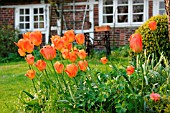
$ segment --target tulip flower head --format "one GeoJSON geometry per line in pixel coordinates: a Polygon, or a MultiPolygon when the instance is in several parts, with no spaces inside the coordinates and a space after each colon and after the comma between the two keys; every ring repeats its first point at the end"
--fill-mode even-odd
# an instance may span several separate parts
{"type": "Polygon", "coordinates": [[[80,61],[79,60],[78,65],[80,69],[80,70],[85,71],[86,71],[86,70],[88,66],[88,63],[85,59],[84,61],[80,61]]]}
{"type": "Polygon", "coordinates": [[[85,40],[85,38],[84,34],[77,34],[75,38],[77,43],[80,44],[78,45],[84,44],[85,40]]]}
{"type": "Polygon", "coordinates": [[[34,79],[36,72],[33,70],[28,70],[26,74],[24,75],[31,79],[34,79]]]}
{"type": "Polygon", "coordinates": [[[152,92],[150,95],[150,98],[155,101],[155,102],[160,100],[160,95],[156,93],[152,92]]]}
{"type": "Polygon", "coordinates": [[[132,66],[128,66],[126,70],[127,75],[129,75],[129,76],[133,74],[135,70],[136,69],[132,66]]]}
{"type": "Polygon", "coordinates": [[[46,62],[43,60],[38,60],[36,64],[34,65],[39,69],[37,70],[42,71],[46,69],[46,62]]]}
{"type": "Polygon", "coordinates": [[[25,56],[26,54],[22,49],[18,49],[18,54],[19,52],[20,56],[25,56]]]}
{"type": "Polygon", "coordinates": [[[69,59],[71,62],[75,62],[77,58],[76,52],[72,51],[74,52],[69,52],[69,59]]]}
{"type": "Polygon", "coordinates": [[[65,32],[64,35],[65,36],[69,39],[69,42],[73,42],[75,39],[75,35],[73,30],[69,30],[65,32]]]}
{"type": "Polygon", "coordinates": [[[34,56],[32,54],[28,54],[25,59],[29,65],[32,65],[34,62],[34,56]]]}
{"type": "Polygon", "coordinates": [[[140,53],[142,50],[142,36],[140,34],[136,33],[135,35],[134,33],[130,39],[130,48],[131,48],[133,52],[138,53],[140,53]]]}
{"type": "Polygon", "coordinates": [[[153,31],[157,29],[157,22],[155,21],[150,21],[148,24],[149,29],[153,31]]]}
{"type": "Polygon", "coordinates": [[[78,55],[80,59],[85,59],[87,55],[86,51],[83,49],[81,50],[79,50],[77,54],[78,55]]]}
{"type": "Polygon", "coordinates": [[[43,46],[45,47],[41,48],[40,52],[46,60],[53,60],[56,56],[56,51],[52,46],[46,45],[48,46],[43,46]]]}
{"type": "Polygon", "coordinates": [[[63,72],[64,68],[64,65],[61,63],[57,61],[54,65],[54,67],[57,73],[59,73],[59,74],[63,72]]]}
{"type": "Polygon", "coordinates": [[[70,64],[66,66],[66,70],[65,71],[69,77],[73,78],[74,77],[75,77],[78,71],[78,66],[77,65],[73,63],[74,64],[70,64]]]}
{"type": "Polygon", "coordinates": [[[20,49],[24,52],[31,53],[32,53],[32,52],[34,48],[34,46],[29,39],[21,39],[17,42],[19,43],[14,42],[19,48],[20,49]]]}
{"type": "Polygon", "coordinates": [[[39,46],[42,42],[42,33],[39,31],[33,31],[35,32],[31,32],[29,36],[29,37],[31,41],[35,46],[39,46]]]}
{"type": "Polygon", "coordinates": [[[106,64],[108,61],[109,60],[105,57],[102,57],[100,60],[101,63],[102,61],[102,64],[106,64]]]}

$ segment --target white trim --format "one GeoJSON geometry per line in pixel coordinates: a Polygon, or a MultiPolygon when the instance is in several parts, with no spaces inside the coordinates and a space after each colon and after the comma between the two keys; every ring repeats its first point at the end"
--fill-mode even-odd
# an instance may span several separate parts
{"type": "Polygon", "coordinates": [[[159,4],[160,2],[164,2],[164,0],[153,0],[153,16],[159,14],[159,4]]]}
{"type": "MultiPolygon", "coordinates": [[[[27,5],[16,5],[15,8],[15,29],[18,29],[19,21],[19,17],[18,19],[19,15],[19,9],[26,8],[28,8],[30,11],[30,17],[33,17],[31,18],[30,19],[30,24],[31,22],[30,27],[30,29],[26,31],[27,30],[20,30],[22,34],[23,33],[29,31],[38,30],[42,32],[42,34],[45,34],[45,43],[48,44],[49,40],[49,26],[50,28],[49,23],[50,22],[49,15],[49,9],[50,5],[48,4],[34,4],[30,5],[31,4],[27,5]],[[42,15],[44,15],[44,21],[43,19],[44,24],[44,28],[41,28],[37,27],[39,28],[34,28],[33,21],[34,23],[33,18],[34,14],[33,13],[33,9],[35,8],[43,8],[44,10],[44,11],[42,15]]],[[[13,7],[12,5],[11,7],[13,7]]]]}
{"type": "MultiPolygon", "coordinates": [[[[118,0],[113,0],[113,14],[111,14],[116,16],[113,16],[114,20],[113,18],[113,23],[103,23],[103,0],[99,0],[99,6],[98,4],[99,14],[99,26],[106,25],[110,25],[112,27],[135,27],[139,26],[145,22],[148,18],[149,13],[147,12],[149,12],[148,9],[148,0],[144,0],[144,3],[140,3],[138,4],[142,4],[144,5],[144,9],[143,11],[145,12],[142,12],[143,16],[143,22],[133,22],[133,15],[132,10],[133,12],[132,8],[133,9],[132,7],[128,7],[128,13],[132,13],[130,14],[128,14],[128,22],[126,23],[118,23],[117,20],[118,20],[116,15],[118,14],[118,9],[117,11],[118,4],[118,0]]],[[[129,2],[128,1],[128,6],[132,6],[133,5],[132,0],[128,0],[129,2]]]]}

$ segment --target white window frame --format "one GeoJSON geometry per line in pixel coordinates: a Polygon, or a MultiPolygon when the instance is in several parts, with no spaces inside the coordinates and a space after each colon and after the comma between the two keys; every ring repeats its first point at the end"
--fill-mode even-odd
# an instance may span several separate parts
{"type": "Polygon", "coordinates": [[[160,8],[159,10],[159,4],[160,2],[164,2],[164,0],[153,0],[153,15],[158,15],[159,13],[160,8]]]}
{"type": "Polygon", "coordinates": [[[132,0],[127,0],[129,1],[128,4],[128,22],[126,23],[118,23],[117,20],[118,20],[117,17],[117,6],[118,0],[113,0],[114,4],[113,15],[114,13],[115,17],[114,15],[115,19],[113,19],[113,23],[103,23],[103,0],[99,0],[99,8],[98,6],[99,12],[99,26],[106,25],[110,25],[112,27],[128,27],[135,26],[139,26],[145,22],[148,18],[149,13],[148,8],[148,0],[144,0],[144,7],[143,18],[143,22],[132,22],[133,20],[133,9],[132,4],[133,6],[132,0]],[[132,7],[129,7],[130,6],[132,7]]]}
{"type": "Polygon", "coordinates": [[[33,4],[29,5],[17,5],[15,8],[15,28],[19,30],[22,34],[23,33],[30,31],[35,31],[37,30],[42,32],[42,34],[45,34],[45,43],[47,44],[49,41],[49,26],[50,28],[49,23],[50,22],[49,15],[49,9],[50,5],[48,4],[33,4]],[[29,9],[30,9],[30,29],[19,29],[19,22],[20,24],[19,17],[20,16],[19,11],[21,9],[26,9],[24,8],[29,9]],[[44,8],[44,28],[34,28],[34,18],[33,9],[35,8],[44,8]]]}

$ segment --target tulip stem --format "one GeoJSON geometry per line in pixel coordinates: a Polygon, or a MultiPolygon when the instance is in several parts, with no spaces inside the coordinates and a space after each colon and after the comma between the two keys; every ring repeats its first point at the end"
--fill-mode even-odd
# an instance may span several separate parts
{"type": "Polygon", "coordinates": [[[62,87],[59,80],[54,67],[53,64],[52,60],[50,61],[53,68],[55,74],[58,82],[61,90],[62,90],[62,87]]]}
{"type": "Polygon", "coordinates": [[[35,86],[34,79],[32,79],[32,82],[35,90],[37,93],[37,90],[35,86]]]}

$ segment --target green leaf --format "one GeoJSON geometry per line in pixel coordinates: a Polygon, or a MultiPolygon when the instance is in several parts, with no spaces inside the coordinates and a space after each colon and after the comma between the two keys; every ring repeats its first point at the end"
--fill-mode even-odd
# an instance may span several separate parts
{"type": "Polygon", "coordinates": [[[32,99],[34,99],[34,96],[32,95],[28,92],[24,90],[22,91],[32,99]]]}

